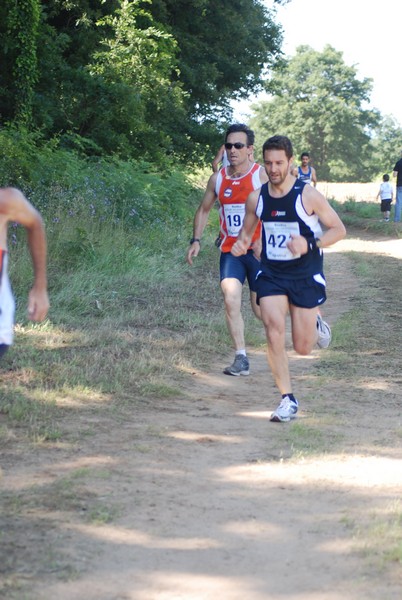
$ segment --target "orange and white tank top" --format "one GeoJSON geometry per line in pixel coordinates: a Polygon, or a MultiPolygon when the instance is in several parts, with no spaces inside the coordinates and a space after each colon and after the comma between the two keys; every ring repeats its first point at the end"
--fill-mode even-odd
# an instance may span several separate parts
{"type": "MultiPolygon", "coordinates": [[[[220,205],[219,211],[221,243],[220,248],[222,252],[229,252],[234,244],[242,226],[245,214],[245,205],[248,195],[253,191],[261,187],[260,172],[260,165],[257,163],[253,163],[248,172],[242,176],[237,178],[231,178],[227,172],[227,167],[221,168],[218,174],[215,188],[215,192],[219,201],[220,205]]],[[[259,223],[254,233],[251,244],[261,236],[261,223],[259,223]]]]}
{"type": "Polygon", "coordinates": [[[0,344],[11,345],[13,341],[14,321],[15,303],[8,275],[8,254],[6,250],[0,249],[0,344]]]}

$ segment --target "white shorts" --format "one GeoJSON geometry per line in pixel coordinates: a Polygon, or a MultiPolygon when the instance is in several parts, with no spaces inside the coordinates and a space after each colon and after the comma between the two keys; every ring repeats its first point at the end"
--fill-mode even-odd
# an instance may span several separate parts
{"type": "Polygon", "coordinates": [[[14,327],[15,301],[14,300],[8,275],[8,255],[6,251],[0,250],[1,261],[0,262],[0,344],[11,345],[13,341],[14,327]]]}

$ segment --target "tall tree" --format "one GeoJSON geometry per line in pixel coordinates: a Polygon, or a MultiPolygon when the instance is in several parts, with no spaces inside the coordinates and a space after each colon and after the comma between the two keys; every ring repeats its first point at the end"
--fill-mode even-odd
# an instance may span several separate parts
{"type": "Polygon", "coordinates": [[[69,131],[95,143],[107,152],[131,149],[133,156],[155,157],[155,152],[173,153],[184,158],[202,161],[204,155],[210,155],[209,145],[216,146],[220,141],[220,126],[231,118],[230,99],[248,94],[262,86],[262,77],[280,54],[281,35],[279,26],[275,24],[273,11],[268,11],[259,0],[174,0],[111,0],[49,0],[43,7],[42,35],[47,41],[39,50],[41,70],[36,107],[37,122],[53,131],[64,132],[69,131]]]}
{"type": "MultiPolygon", "coordinates": [[[[171,117],[181,120],[186,116],[182,107],[184,96],[180,82],[171,80],[176,68],[177,44],[172,35],[163,31],[157,27],[151,14],[142,9],[139,0],[130,1],[123,0],[119,9],[112,15],[105,17],[97,23],[100,27],[113,32],[112,36],[105,36],[98,51],[94,52],[88,69],[91,74],[103,79],[111,89],[118,89],[123,102],[116,102],[119,109],[119,119],[113,115],[109,116],[108,122],[113,130],[147,155],[156,157],[158,149],[168,151],[171,146],[171,117]]],[[[100,130],[104,129],[106,115],[103,114],[100,130]]]]}
{"type": "Polygon", "coordinates": [[[49,135],[57,133],[64,144],[71,144],[88,152],[103,152],[154,160],[171,150],[172,142],[170,134],[173,118],[182,121],[187,119],[182,107],[183,94],[180,83],[172,83],[172,73],[176,68],[177,42],[156,24],[151,14],[140,6],[140,0],[114,0],[106,3],[101,0],[50,0],[43,8],[41,31],[42,44],[38,51],[41,74],[37,88],[36,113],[37,125],[49,135]]]}
{"type": "Polygon", "coordinates": [[[275,71],[269,83],[270,92],[274,95],[273,99],[254,106],[254,115],[252,123],[257,132],[259,144],[268,136],[277,133],[288,135],[294,143],[296,154],[306,151],[311,153],[319,179],[331,181],[369,181],[373,175],[373,168],[370,159],[372,153],[371,136],[373,129],[379,121],[379,112],[365,108],[365,104],[369,101],[373,80],[366,78],[359,80],[354,66],[347,66],[343,60],[342,53],[327,45],[321,53],[308,46],[301,46],[297,48],[295,56],[285,60],[281,68],[275,71]]]}
{"type": "MultiPolygon", "coordinates": [[[[275,21],[275,10],[267,10],[266,3],[258,0],[166,0],[143,0],[144,5],[149,3],[149,10],[161,27],[171,33],[178,44],[177,69],[173,74],[173,80],[179,80],[186,94],[183,102],[188,118],[176,122],[174,129],[184,157],[200,162],[205,155],[210,161],[211,145],[213,151],[221,142],[223,129],[232,118],[231,100],[246,97],[251,93],[262,89],[264,78],[281,55],[282,32],[280,27],[275,21]]],[[[285,3],[289,0],[272,0],[272,5],[285,3]]]]}
{"type": "Polygon", "coordinates": [[[391,172],[396,162],[400,157],[402,149],[402,126],[391,116],[383,116],[380,122],[374,133],[373,140],[374,151],[372,156],[373,168],[378,175],[391,172]]]}
{"type": "Polygon", "coordinates": [[[153,0],[150,6],[150,10],[157,21],[169,30],[178,41],[180,49],[178,63],[180,80],[189,94],[188,101],[194,114],[201,118],[209,117],[217,110],[227,108],[229,99],[238,99],[258,90],[262,84],[262,77],[275,63],[279,55],[282,38],[280,26],[274,22],[274,12],[270,10],[259,0],[168,0],[153,0]]]}
{"type": "Polygon", "coordinates": [[[249,95],[261,87],[262,77],[274,64],[280,53],[281,31],[274,21],[274,12],[267,9],[260,0],[103,0],[5,0],[0,5],[0,35],[0,60],[3,68],[0,77],[0,121],[4,123],[16,118],[15,101],[17,95],[25,109],[31,104],[33,126],[46,137],[57,135],[62,142],[82,149],[86,152],[111,153],[154,160],[166,154],[202,161],[209,144],[218,144],[220,140],[219,128],[231,117],[230,99],[249,95]],[[38,35],[35,39],[36,17],[30,21],[32,31],[28,32],[27,9],[40,8],[38,35]],[[24,43],[25,65],[16,62],[17,39],[24,43]],[[31,68],[25,69],[29,55],[31,68]]]}
{"type": "Polygon", "coordinates": [[[0,112],[5,120],[12,120],[24,125],[31,125],[32,119],[32,108],[34,93],[34,87],[38,79],[37,60],[37,37],[40,12],[40,5],[39,0],[4,0],[0,12],[0,32],[2,40],[0,44],[0,59],[2,59],[2,68],[0,78],[0,87],[3,91],[0,95],[0,112]]]}

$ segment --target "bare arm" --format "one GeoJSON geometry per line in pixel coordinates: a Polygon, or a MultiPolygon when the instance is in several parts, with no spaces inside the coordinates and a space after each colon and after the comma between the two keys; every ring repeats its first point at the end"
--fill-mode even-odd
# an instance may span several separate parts
{"type": "Polygon", "coordinates": [[[27,237],[29,249],[31,255],[34,274],[34,281],[28,297],[28,314],[30,319],[36,321],[42,321],[46,316],[49,306],[49,302],[47,290],[47,272],[46,264],[47,250],[46,237],[43,222],[40,214],[28,201],[20,191],[14,188],[5,188],[0,191],[0,214],[3,218],[4,222],[14,221],[22,225],[27,231],[27,237]]]}
{"type": "Polygon", "coordinates": [[[261,185],[267,182],[268,181],[268,177],[264,167],[261,167],[260,170],[259,174],[260,178],[261,185]]]}
{"type": "MultiPolygon", "coordinates": [[[[261,255],[262,251],[262,231],[259,237],[259,238],[255,240],[252,244],[253,253],[258,260],[260,260],[261,255]]],[[[268,177],[264,167],[261,167],[259,175],[260,175],[260,179],[261,185],[267,182],[268,181],[268,177]]]]}
{"type": "Polygon", "coordinates": [[[259,220],[255,213],[260,192],[260,189],[257,189],[248,196],[246,203],[246,211],[242,227],[236,241],[232,246],[231,253],[235,256],[239,256],[247,253],[247,251],[250,246],[251,240],[259,220]]]}
{"type": "Polygon", "coordinates": [[[222,145],[214,158],[212,162],[212,168],[214,173],[216,173],[219,169],[219,164],[222,162],[225,150],[225,146],[223,145],[222,145]]]}
{"type": "MultiPolygon", "coordinates": [[[[195,214],[193,228],[193,238],[201,239],[204,230],[208,220],[209,214],[216,200],[215,186],[217,177],[217,173],[214,173],[210,178],[203,198],[195,214]]],[[[198,256],[200,249],[200,242],[195,242],[188,248],[186,259],[191,266],[193,263],[192,259],[198,256]]]]}
{"type": "MultiPolygon", "coordinates": [[[[346,229],[337,213],[331,206],[325,197],[312,186],[305,186],[303,190],[303,204],[308,214],[316,213],[321,223],[325,226],[326,230],[320,238],[320,247],[324,248],[332,245],[346,236],[346,229]]],[[[307,241],[303,236],[292,236],[292,240],[288,243],[288,247],[294,255],[305,254],[309,251],[307,241]]]]}
{"type": "Polygon", "coordinates": [[[315,168],[311,167],[311,174],[312,172],[311,179],[314,187],[316,187],[317,183],[317,179],[316,172],[315,168]]]}

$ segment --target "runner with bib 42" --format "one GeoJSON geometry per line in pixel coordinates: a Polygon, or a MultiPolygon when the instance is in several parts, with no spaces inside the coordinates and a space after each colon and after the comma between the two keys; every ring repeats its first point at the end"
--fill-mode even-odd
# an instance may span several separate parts
{"type": "Polygon", "coordinates": [[[330,246],[345,236],[346,231],[342,221],[323,195],[313,187],[297,179],[292,175],[293,151],[291,142],[287,137],[278,135],[270,138],[263,144],[263,158],[268,180],[260,189],[252,192],[247,198],[243,226],[231,250],[233,256],[240,256],[246,253],[255,228],[262,222],[262,248],[260,269],[256,277],[255,287],[267,338],[267,358],[276,384],[282,396],[281,402],[271,416],[271,421],[286,422],[295,417],[299,406],[293,392],[285,343],[286,316],[290,313],[293,347],[301,355],[308,355],[316,344],[322,348],[328,347],[331,340],[331,330],[320,315],[319,308],[326,300],[326,283],[323,271],[323,248],[330,246]],[[325,229],[323,234],[321,223],[325,229]]]}

